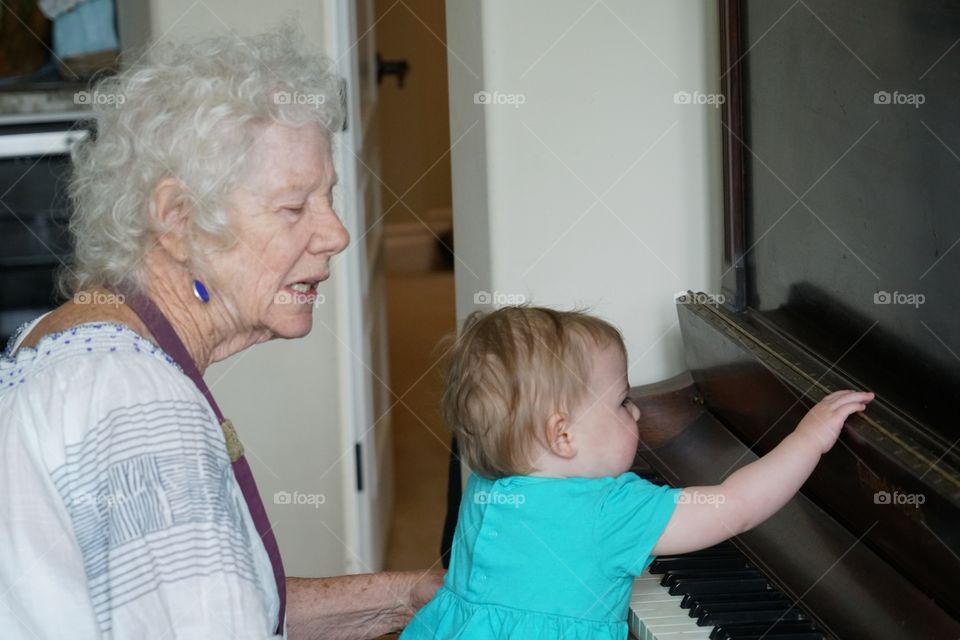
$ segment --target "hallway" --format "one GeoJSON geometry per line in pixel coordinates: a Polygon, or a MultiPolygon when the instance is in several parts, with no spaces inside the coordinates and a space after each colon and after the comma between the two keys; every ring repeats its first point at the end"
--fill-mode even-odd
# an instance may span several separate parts
{"type": "Polygon", "coordinates": [[[452,270],[390,274],[388,278],[388,297],[391,387],[401,398],[393,409],[395,489],[394,515],[387,552],[386,570],[425,569],[438,564],[440,539],[445,512],[447,471],[450,435],[439,414],[441,368],[435,346],[442,336],[455,329],[454,294],[454,278],[452,270]]]}

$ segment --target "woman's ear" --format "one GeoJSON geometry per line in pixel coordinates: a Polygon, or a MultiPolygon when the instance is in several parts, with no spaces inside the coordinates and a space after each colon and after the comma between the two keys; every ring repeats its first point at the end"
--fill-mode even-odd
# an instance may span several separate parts
{"type": "Polygon", "coordinates": [[[573,444],[572,434],[569,428],[570,422],[566,414],[562,413],[554,413],[548,419],[545,426],[545,434],[547,447],[554,454],[562,458],[568,459],[573,458],[577,451],[573,444]]]}
{"type": "Polygon", "coordinates": [[[157,241],[174,260],[179,263],[186,263],[189,257],[189,253],[186,239],[188,234],[187,200],[184,194],[184,185],[178,180],[168,177],[160,181],[153,190],[149,204],[152,214],[156,219],[158,236],[157,241]]]}

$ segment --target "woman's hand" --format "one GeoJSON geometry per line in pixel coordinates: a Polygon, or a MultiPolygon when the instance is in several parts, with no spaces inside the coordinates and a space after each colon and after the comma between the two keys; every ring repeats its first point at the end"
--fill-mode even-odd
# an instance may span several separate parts
{"type": "Polygon", "coordinates": [[[369,573],[331,578],[287,578],[287,632],[290,640],[361,640],[365,638],[378,638],[386,633],[393,633],[404,628],[414,615],[436,592],[443,580],[444,571],[391,571],[380,573],[369,573]]]}
{"type": "Polygon", "coordinates": [[[794,431],[799,435],[816,442],[822,455],[830,450],[838,438],[846,419],[853,413],[865,410],[867,404],[875,398],[873,392],[862,392],[846,390],[841,390],[833,393],[825,397],[806,414],[794,431]]]}
{"type": "Polygon", "coordinates": [[[402,571],[352,575],[327,578],[287,578],[288,604],[288,637],[292,640],[358,640],[374,638],[403,629],[417,612],[435,593],[443,581],[445,572],[441,570],[424,571],[402,571]]]}

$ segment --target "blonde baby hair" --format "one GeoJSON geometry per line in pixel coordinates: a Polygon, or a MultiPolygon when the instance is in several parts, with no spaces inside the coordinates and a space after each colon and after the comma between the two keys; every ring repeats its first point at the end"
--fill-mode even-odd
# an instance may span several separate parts
{"type": "Polygon", "coordinates": [[[465,321],[459,336],[449,347],[441,406],[443,418],[457,437],[463,459],[479,475],[492,479],[514,475],[526,475],[536,470],[530,449],[550,416],[556,413],[569,413],[584,399],[591,371],[593,350],[613,345],[626,353],[621,333],[610,323],[581,311],[564,311],[532,306],[509,306],[490,312],[473,312],[465,321]]]}

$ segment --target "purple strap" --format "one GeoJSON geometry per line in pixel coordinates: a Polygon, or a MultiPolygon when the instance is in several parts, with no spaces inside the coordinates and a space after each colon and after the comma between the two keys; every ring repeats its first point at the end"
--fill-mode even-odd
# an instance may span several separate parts
{"type": "MultiPolygon", "coordinates": [[[[130,286],[125,284],[115,288],[116,292],[123,295],[125,304],[133,310],[153,336],[159,347],[172,357],[207,400],[218,420],[223,423],[224,417],[185,346],[170,323],[153,301],[130,286]]],[[[280,602],[276,635],[283,635],[286,600],[286,582],[281,556],[267,515],[251,470],[243,455],[231,464],[235,477],[244,497],[253,521],[271,562],[280,602]]]]}

